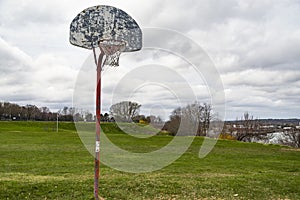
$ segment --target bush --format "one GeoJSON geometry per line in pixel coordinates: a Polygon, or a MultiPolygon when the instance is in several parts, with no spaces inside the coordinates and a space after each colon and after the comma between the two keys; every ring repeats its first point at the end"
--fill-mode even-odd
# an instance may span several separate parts
{"type": "Polygon", "coordinates": [[[236,140],[236,138],[230,134],[226,133],[222,133],[219,135],[219,139],[232,140],[236,140]]]}

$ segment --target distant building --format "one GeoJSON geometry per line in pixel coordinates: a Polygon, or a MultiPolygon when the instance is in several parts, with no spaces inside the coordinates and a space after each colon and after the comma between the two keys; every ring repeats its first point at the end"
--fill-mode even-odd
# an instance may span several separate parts
{"type": "Polygon", "coordinates": [[[259,127],[262,128],[266,128],[264,129],[273,128],[276,126],[272,125],[263,125],[259,127]]]}

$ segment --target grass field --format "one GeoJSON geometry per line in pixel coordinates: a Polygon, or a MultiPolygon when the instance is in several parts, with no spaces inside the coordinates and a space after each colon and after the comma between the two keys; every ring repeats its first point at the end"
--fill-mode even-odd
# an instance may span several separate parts
{"type": "MultiPolygon", "coordinates": [[[[198,159],[198,154],[203,138],[195,138],[188,151],[175,162],[167,167],[151,173],[134,174],[117,171],[101,164],[100,195],[106,199],[217,199],[300,199],[300,150],[274,145],[265,145],[253,143],[245,143],[234,141],[219,140],[211,153],[203,159],[198,159]]],[[[39,199],[62,199],[66,200],[77,199],[93,199],[93,157],[84,147],[74,128],[74,123],[60,123],[59,133],[55,133],[55,124],[51,122],[0,122],[0,199],[39,199]]],[[[122,147],[138,151],[143,151],[150,147],[154,149],[166,144],[171,140],[171,136],[155,136],[149,139],[132,139],[110,124],[103,124],[102,127],[111,138],[122,147]]]]}

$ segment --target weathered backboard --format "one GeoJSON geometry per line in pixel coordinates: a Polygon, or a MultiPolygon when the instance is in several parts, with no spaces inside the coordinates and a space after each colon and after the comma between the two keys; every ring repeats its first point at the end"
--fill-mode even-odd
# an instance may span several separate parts
{"type": "Polygon", "coordinates": [[[110,6],[104,5],[100,5],[87,8],[81,12],[75,17],[71,23],[70,28],[70,43],[77,46],[85,48],[90,49],[98,47],[100,40],[120,40],[126,42],[125,52],[136,51],[140,50],[142,47],[142,34],[141,30],[139,26],[134,19],[125,12],[120,9],[110,6]]]}

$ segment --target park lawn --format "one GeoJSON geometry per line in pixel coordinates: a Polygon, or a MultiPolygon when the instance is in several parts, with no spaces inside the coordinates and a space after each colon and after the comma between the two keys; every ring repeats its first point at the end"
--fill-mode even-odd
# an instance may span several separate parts
{"type": "MultiPolygon", "coordinates": [[[[197,137],[185,154],[172,164],[160,170],[150,173],[132,174],[118,171],[101,164],[100,195],[106,199],[217,199],[300,199],[300,150],[276,145],[266,145],[254,143],[244,143],[235,141],[219,140],[212,152],[202,159],[198,159],[198,154],[203,138],[197,137]]],[[[93,199],[93,156],[85,149],[76,131],[73,123],[60,123],[58,133],[54,122],[0,122],[0,199],[93,199]]],[[[109,138],[120,146],[133,151],[144,152],[150,149],[154,150],[167,144],[173,137],[159,135],[146,139],[130,137],[117,128],[113,123],[107,123],[102,125],[109,138]]]]}

